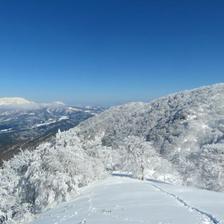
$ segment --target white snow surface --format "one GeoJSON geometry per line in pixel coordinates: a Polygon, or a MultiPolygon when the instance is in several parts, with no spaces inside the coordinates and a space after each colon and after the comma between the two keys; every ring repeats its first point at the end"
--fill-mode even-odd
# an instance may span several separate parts
{"type": "Polygon", "coordinates": [[[196,189],[170,185],[165,183],[160,183],[153,181],[142,181],[125,177],[111,177],[103,181],[92,185],[83,189],[78,197],[74,200],[70,202],[64,203],[53,209],[45,212],[34,220],[32,224],[89,224],[138,224],[187,224],[221,224],[224,220],[224,193],[219,193],[196,189]]]}

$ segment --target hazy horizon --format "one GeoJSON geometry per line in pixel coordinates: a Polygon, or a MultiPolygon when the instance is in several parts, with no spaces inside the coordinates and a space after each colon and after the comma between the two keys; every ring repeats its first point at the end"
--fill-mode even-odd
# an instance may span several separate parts
{"type": "Polygon", "coordinates": [[[134,102],[144,102],[146,103],[156,99],[158,99],[165,96],[165,97],[171,94],[175,94],[179,92],[186,91],[191,91],[194,89],[202,88],[208,86],[223,84],[224,86],[224,83],[220,82],[221,83],[213,83],[208,85],[198,86],[194,88],[188,89],[182,89],[180,90],[167,93],[166,94],[153,97],[146,100],[142,99],[132,99],[124,101],[114,101],[113,103],[99,104],[91,102],[87,103],[83,103],[72,101],[64,101],[55,99],[46,101],[37,100],[29,98],[29,97],[13,96],[7,97],[9,96],[0,96],[0,100],[2,98],[18,98],[16,97],[22,98],[26,100],[31,101],[35,103],[63,103],[67,105],[82,107],[89,106],[93,106],[107,107],[119,105],[134,102]]]}

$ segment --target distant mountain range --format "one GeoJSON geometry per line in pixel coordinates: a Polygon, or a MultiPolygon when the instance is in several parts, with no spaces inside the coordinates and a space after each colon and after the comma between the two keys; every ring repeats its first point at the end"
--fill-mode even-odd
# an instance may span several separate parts
{"type": "Polygon", "coordinates": [[[16,153],[21,148],[32,148],[36,146],[42,142],[48,140],[57,133],[59,129],[62,131],[66,130],[75,126],[84,120],[95,115],[103,110],[103,108],[97,107],[81,107],[67,106],[61,102],[45,103],[36,103],[32,101],[27,100],[23,98],[15,97],[11,98],[0,98],[0,160],[7,159],[16,153]]]}

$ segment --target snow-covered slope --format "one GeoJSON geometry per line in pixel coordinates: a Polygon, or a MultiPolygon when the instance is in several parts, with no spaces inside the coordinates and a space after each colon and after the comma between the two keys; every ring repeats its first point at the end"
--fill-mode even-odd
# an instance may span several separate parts
{"type": "Polygon", "coordinates": [[[87,120],[76,127],[65,132],[59,132],[54,142],[40,145],[35,151],[24,151],[5,163],[0,172],[0,217],[10,223],[22,223],[25,217],[41,212],[71,198],[78,193],[80,188],[115,171],[132,173],[133,177],[154,179],[179,184],[190,185],[224,192],[224,83],[179,93],[164,97],[149,103],[132,103],[115,107],[87,120]]]}
{"type": "Polygon", "coordinates": [[[5,105],[3,106],[13,105],[17,106],[18,105],[22,105],[33,104],[33,102],[20,97],[2,97],[4,98],[0,98],[0,106],[1,106],[5,105]]]}
{"type": "Polygon", "coordinates": [[[76,199],[68,203],[64,203],[56,208],[44,213],[33,222],[33,224],[51,224],[55,223],[66,224],[71,224],[75,223],[84,224],[115,224],[132,223],[136,224],[140,223],[144,224],[166,224],[170,223],[175,224],[219,224],[224,223],[224,193],[218,193],[191,188],[187,188],[150,181],[141,181],[128,178],[112,177],[102,182],[86,188],[76,199]]]}

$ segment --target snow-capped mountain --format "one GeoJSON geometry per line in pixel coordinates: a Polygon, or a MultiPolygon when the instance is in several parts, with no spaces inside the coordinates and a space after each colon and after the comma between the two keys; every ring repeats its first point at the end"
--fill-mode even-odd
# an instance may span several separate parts
{"type": "Polygon", "coordinates": [[[63,131],[73,127],[80,123],[82,121],[100,112],[103,108],[91,107],[92,108],[67,106],[61,102],[45,103],[37,103],[20,98],[1,98],[0,101],[0,164],[2,159],[8,159],[21,148],[28,148],[34,147],[44,141],[45,141],[57,133],[58,129],[63,131]]]}
{"type": "Polygon", "coordinates": [[[0,98],[0,106],[10,106],[8,105],[14,106],[12,105],[16,106],[21,105],[33,104],[34,102],[28,100],[20,97],[2,97],[4,98],[0,98]]]}
{"type": "Polygon", "coordinates": [[[94,181],[101,179],[115,171],[129,173],[134,177],[142,179],[148,178],[176,184],[190,185],[217,191],[224,191],[224,84],[219,84],[182,92],[157,99],[149,103],[131,103],[111,108],[81,123],[76,127],[64,132],[58,132],[55,141],[39,145],[35,151],[25,150],[4,164],[0,172],[0,208],[2,220],[8,223],[24,223],[29,219],[30,215],[39,213],[73,197],[78,193],[80,188],[94,181]]]}

